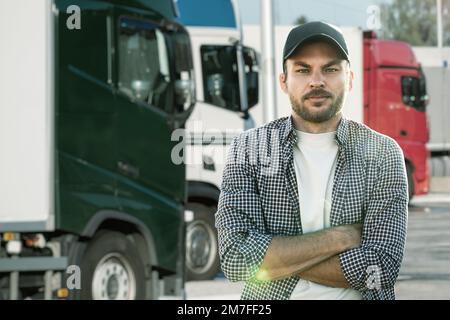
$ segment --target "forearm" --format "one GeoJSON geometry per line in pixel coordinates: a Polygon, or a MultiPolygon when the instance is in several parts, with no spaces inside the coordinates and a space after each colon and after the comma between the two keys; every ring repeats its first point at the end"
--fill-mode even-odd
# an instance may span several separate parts
{"type": "Polygon", "coordinates": [[[267,250],[260,268],[256,276],[258,280],[277,280],[285,278],[306,270],[344,251],[359,245],[360,239],[360,231],[356,225],[350,226],[341,226],[303,235],[290,237],[274,237],[270,245],[267,250]]]}
{"type": "Polygon", "coordinates": [[[299,275],[302,279],[311,281],[320,284],[332,287],[339,288],[349,288],[350,286],[344,275],[340,264],[340,260],[338,255],[336,255],[306,270],[299,273],[299,275]]]}

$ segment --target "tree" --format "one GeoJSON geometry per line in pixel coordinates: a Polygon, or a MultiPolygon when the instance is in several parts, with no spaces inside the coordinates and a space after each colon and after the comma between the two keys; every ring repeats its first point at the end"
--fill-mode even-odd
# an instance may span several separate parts
{"type": "Polygon", "coordinates": [[[436,10],[436,0],[393,0],[392,3],[385,3],[380,6],[382,27],[380,34],[382,38],[401,40],[409,43],[414,46],[433,46],[437,45],[436,10]]]}
{"type": "Polygon", "coordinates": [[[443,42],[444,46],[450,46],[450,0],[443,0],[443,18],[442,16],[443,24],[443,42]]]}
{"type": "Polygon", "coordinates": [[[304,24],[308,22],[308,18],[304,15],[299,16],[295,21],[294,24],[296,25],[300,25],[304,24]]]}

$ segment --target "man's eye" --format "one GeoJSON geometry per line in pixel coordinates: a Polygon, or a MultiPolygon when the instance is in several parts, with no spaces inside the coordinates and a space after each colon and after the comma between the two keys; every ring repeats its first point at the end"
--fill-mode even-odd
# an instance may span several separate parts
{"type": "Polygon", "coordinates": [[[337,72],[339,69],[331,67],[330,68],[326,68],[325,71],[325,72],[330,73],[337,72]]]}
{"type": "Polygon", "coordinates": [[[297,69],[296,72],[299,73],[308,73],[309,71],[309,69],[297,69]]]}

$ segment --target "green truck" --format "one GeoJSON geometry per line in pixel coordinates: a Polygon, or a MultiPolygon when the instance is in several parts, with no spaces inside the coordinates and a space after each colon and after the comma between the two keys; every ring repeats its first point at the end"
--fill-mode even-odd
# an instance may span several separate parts
{"type": "Polygon", "coordinates": [[[31,0],[15,1],[9,0],[0,2],[0,40],[2,44],[0,83],[0,189],[2,196],[0,203],[0,299],[52,298],[93,299],[145,299],[184,298],[184,270],[185,244],[184,207],[186,200],[186,177],[184,164],[174,160],[173,148],[181,143],[171,137],[175,129],[182,129],[195,104],[195,95],[190,40],[185,28],[176,21],[176,2],[171,0],[31,0]]]}

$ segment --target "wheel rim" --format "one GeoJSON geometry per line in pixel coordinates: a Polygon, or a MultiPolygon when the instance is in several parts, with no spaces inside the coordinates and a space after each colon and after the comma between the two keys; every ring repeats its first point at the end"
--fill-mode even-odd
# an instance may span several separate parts
{"type": "Polygon", "coordinates": [[[133,270],[125,257],[118,253],[110,253],[101,259],[94,272],[92,284],[92,296],[94,300],[134,300],[136,296],[136,278],[133,270]]]}
{"type": "Polygon", "coordinates": [[[187,228],[186,249],[186,265],[190,271],[197,274],[201,274],[210,269],[214,262],[217,252],[217,245],[214,232],[210,225],[203,221],[198,220],[189,224],[187,228]]]}

